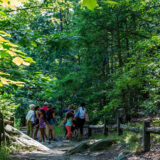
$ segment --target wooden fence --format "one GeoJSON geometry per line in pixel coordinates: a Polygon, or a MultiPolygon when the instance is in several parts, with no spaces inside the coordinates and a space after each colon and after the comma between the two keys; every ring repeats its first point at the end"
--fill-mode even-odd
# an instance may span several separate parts
{"type": "Polygon", "coordinates": [[[3,115],[0,111],[0,147],[3,141],[5,144],[5,128],[4,130],[5,125],[9,124],[10,125],[14,126],[14,117],[10,117],[10,120],[9,121],[5,120],[4,119],[3,115]]]}
{"type": "MultiPolygon", "coordinates": [[[[92,135],[92,130],[95,129],[102,129],[105,136],[107,136],[109,132],[109,129],[116,129],[118,135],[122,135],[123,134],[123,130],[126,130],[141,134],[143,138],[142,145],[143,143],[143,149],[145,152],[150,151],[150,147],[151,143],[150,138],[151,137],[150,134],[152,133],[156,134],[160,134],[160,127],[150,127],[150,122],[148,121],[144,121],[143,124],[143,128],[141,129],[134,127],[126,125],[120,123],[121,121],[121,120],[118,114],[116,121],[116,124],[112,125],[107,125],[107,121],[105,121],[103,125],[90,125],[84,126],[88,131],[88,137],[91,137],[92,135]]],[[[0,147],[3,140],[4,142],[5,140],[5,133],[4,126],[7,124],[14,125],[14,117],[11,117],[9,121],[4,120],[2,113],[0,113],[0,147]]]]}
{"type": "Polygon", "coordinates": [[[143,127],[144,128],[140,129],[139,128],[126,125],[120,123],[120,118],[121,117],[117,116],[116,124],[112,125],[107,125],[107,121],[102,125],[92,125],[84,126],[88,128],[88,137],[91,137],[92,135],[92,130],[94,129],[98,129],[103,128],[103,133],[106,137],[108,135],[109,131],[109,129],[116,129],[118,135],[122,135],[123,134],[123,130],[126,130],[131,131],[136,133],[140,133],[142,135],[142,139],[143,151],[146,152],[150,151],[151,142],[150,139],[150,134],[152,133],[156,134],[160,134],[160,127],[150,127],[150,122],[148,121],[144,121],[143,123],[143,127]]]}

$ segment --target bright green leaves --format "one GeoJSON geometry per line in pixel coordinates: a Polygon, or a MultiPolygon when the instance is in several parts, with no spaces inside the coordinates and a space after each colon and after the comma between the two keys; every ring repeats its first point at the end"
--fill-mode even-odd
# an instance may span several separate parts
{"type": "Polygon", "coordinates": [[[86,6],[88,9],[93,10],[94,10],[94,9],[98,4],[97,5],[97,0],[83,0],[82,2],[82,6],[86,6]]]}
{"type": "MultiPolygon", "coordinates": [[[[88,9],[93,10],[94,10],[96,6],[98,6],[97,0],[83,0],[82,2],[82,6],[86,6],[88,9]]],[[[118,4],[116,1],[106,0],[104,0],[104,3],[108,4],[112,6],[114,6],[118,4]]]]}
{"type": "Polygon", "coordinates": [[[115,1],[105,0],[104,3],[109,4],[113,6],[117,5],[118,3],[115,1]]]}
{"type": "Polygon", "coordinates": [[[3,31],[0,31],[0,62],[1,66],[0,77],[0,87],[4,86],[5,85],[13,85],[20,86],[20,87],[24,86],[24,83],[19,81],[14,80],[10,80],[15,76],[12,74],[6,73],[6,71],[13,69],[18,70],[16,71],[20,70],[19,66],[22,65],[29,66],[31,61],[32,62],[33,62],[32,58],[24,56],[26,54],[21,51],[17,50],[18,46],[12,43],[8,40],[7,41],[6,37],[10,37],[10,35],[3,31]]]}

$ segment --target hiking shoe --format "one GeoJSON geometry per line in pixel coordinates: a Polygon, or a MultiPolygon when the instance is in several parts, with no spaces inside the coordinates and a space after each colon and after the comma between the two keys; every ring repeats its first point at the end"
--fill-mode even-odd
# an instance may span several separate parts
{"type": "Polygon", "coordinates": [[[63,140],[64,143],[69,143],[71,141],[67,140],[63,140]]]}

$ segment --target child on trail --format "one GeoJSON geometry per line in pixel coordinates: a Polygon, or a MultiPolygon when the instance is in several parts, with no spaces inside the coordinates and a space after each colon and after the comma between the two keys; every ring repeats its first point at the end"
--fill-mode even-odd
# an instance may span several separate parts
{"type": "Polygon", "coordinates": [[[66,136],[67,132],[65,125],[67,120],[67,118],[66,118],[68,113],[72,113],[74,117],[74,105],[69,105],[68,108],[67,113],[66,111],[64,119],[61,123],[60,126],[62,127],[64,125],[65,134],[66,136]]]}
{"type": "Polygon", "coordinates": [[[66,142],[70,142],[71,140],[72,132],[71,131],[71,127],[74,126],[73,121],[74,115],[73,114],[69,112],[66,116],[66,122],[65,127],[67,131],[67,136],[66,134],[65,140],[69,139],[69,141],[64,141],[66,142]]]}
{"type": "Polygon", "coordinates": [[[41,132],[42,140],[41,141],[45,142],[45,114],[44,110],[40,110],[39,124],[40,132],[41,132]]]}

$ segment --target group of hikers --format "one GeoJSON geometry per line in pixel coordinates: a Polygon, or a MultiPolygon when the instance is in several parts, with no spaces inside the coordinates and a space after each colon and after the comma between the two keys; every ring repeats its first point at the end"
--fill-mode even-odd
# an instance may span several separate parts
{"type": "MultiPolygon", "coordinates": [[[[33,104],[29,105],[30,110],[28,112],[26,116],[27,126],[27,135],[35,139],[36,140],[38,140],[37,136],[38,132],[39,130],[40,132],[40,140],[42,143],[46,140],[47,140],[49,144],[51,140],[55,141],[55,125],[56,125],[58,121],[56,117],[56,108],[52,107],[52,104],[50,103],[45,102],[43,107],[37,106],[36,106],[33,104]]],[[[80,129],[80,135],[82,139],[83,133],[83,129],[84,123],[89,121],[89,120],[86,108],[85,107],[85,103],[81,103],[81,106],[77,108],[76,109],[74,105],[69,105],[68,108],[64,109],[63,112],[65,114],[64,118],[60,124],[59,126],[64,127],[65,133],[65,138],[64,142],[70,142],[73,134],[78,134],[78,133],[80,129]]]]}

